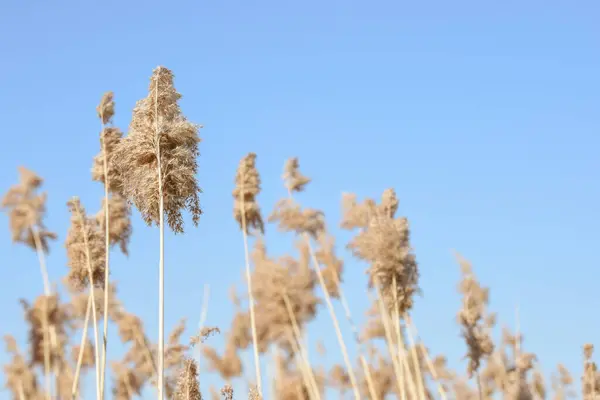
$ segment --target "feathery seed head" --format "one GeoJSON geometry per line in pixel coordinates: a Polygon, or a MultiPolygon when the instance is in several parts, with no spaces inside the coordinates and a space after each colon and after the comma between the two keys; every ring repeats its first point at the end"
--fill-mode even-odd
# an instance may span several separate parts
{"type": "Polygon", "coordinates": [[[159,67],[154,70],[150,83],[148,96],[137,103],[134,109],[128,136],[121,140],[117,147],[115,159],[123,179],[125,197],[137,207],[147,224],[159,223],[159,194],[161,187],[164,201],[164,208],[168,224],[175,233],[183,233],[183,224],[182,209],[187,209],[192,215],[193,224],[197,225],[202,212],[200,207],[199,198],[200,189],[196,179],[199,136],[198,135],[199,126],[188,121],[182,114],[177,102],[181,96],[173,87],[173,72],[163,67],[159,67]],[[161,174],[159,182],[159,166],[161,174]]]}
{"type": "Polygon", "coordinates": [[[322,272],[326,288],[331,297],[338,298],[340,294],[339,291],[339,287],[342,281],[343,261],[336,256],[334,247],[335,245],[335,238],[331,236],[320,235],[318,239],[320,247],[315,254],[317,259],[320,264],[324,265],[322,272]]]}
{"type": "Polygon", "coordinates": [[[67,250],[68,264],[70,268],[69,275],[69,279],[74,288],[82,290],[90,285],[89,268],[91,269],[93,282],[94,287],[103,287],[105,276],[105,247],[104,236],[96,219],[90,218],[86,215],[85,210],[81,204],[79,198],[74,197],[67,204],[71,212],[71,223],[65,244],[67,250]]]}
{"type": "Polygon", "coordinates": [[[41,187],[43,180],[33,172],[23,167],[19,167],[20,179],[19,184],[12,186],[3,198],[0,206],[8,213],[9,219],[9,224],[13,242],[17,242],[22,243],[35,250],[36,248],[36,234],[37,234],[43,251],[48,252],[48,241],[56,239],[57,235],[47,230],[43,222],[46,210],[46,193],[38,194],[35,192],[41,187]]]}
{"type": "MultiPolygon", "coordinates": [[[[131,208],[126,199],[119,195],[113,194],[109,199],[109,238],[111,246],[118,244],[123,254],[128,255],[128,245],[132,234],[131,213],[131,208]]],[[[105,208],[106,198],[104,198],[101,208],[96,215],[96,221],[99,226],[100,231],[105,232],[105,208]]]]}
{"type": "Polygon", "coordinates": [[[290,256],[275,260],[269,257],[264,242],[257,240],[251,257],[255,266],[251,277],[257,313],[256,319],[257,334],[260,348],[266,349],[269,344],[275,343],[285,346],[289,345],[287,337],[292,322],[286,303],[290,305],[295,319],[299,327],[304,326],[315,317],[319,300],[314,292],[316,281],[315,273],[310,267],[310,262],[307,245],[303,240],[297,245],[301,256],[296,260],[290,256]]]}
{"type": "Polygon", "coordinates": [[[264,224],[258,203],[256,197],[260,192],[261,188],[260,186],[261,182],[259,174],[256,168],[256,153],[250,153],[241,160],[236,174],[235,183],[236,185],[233,191],[234,205],[234,217],[243,230],[243,223],[242,219],[245,218],[246,230],[250,234],[250,227],[264,234],[264,224]]]}
{"type": "Polygon", "coordinates": [[[192,358],[186,358],[184,360],[179,372],[179,376],[177,382],[177,387],[174,399],[177,400],[201,400],[202,396],[200,392],[198,378],[198,367],[196,361],[192,358]]]}
{"type": "Polygon", "coordinates": [[[5,336],[6,350],[13,357],[8,363],[4,365],[5,387],[11,392],[12,398],[17,399],[21,398],[30,399],[42,399],[42,394],[39,389],[37,378],[35,371],[18,349],[14,337],[10,336],[5,336]]]}
{"type": "Polygon", "coordinates": [[[299,162],[298,158],[291,158],[286,161],[284,168],[284,173],[282,177],[285,183],[287,188],[292,192],[300,192],[304,190],[306,185],[310,183],[311,179],[301,174],[299,170],[299,162]]]}
{"type": "Polygon", "coordinates": [[[279,230],[286,232],[295,232],[299,234],[307,233],[316,239],[325,229],[325,222],[323,212],[309,208],[303,210],[300,206],[291,199],[283,199],[278,202],[268,220],[270,222],[277,222],[279,230]]]}
{"type": "Polygon", "coordinates": [[[101,147],[101,151],[94,157],[93,164],[91,171],[93,180],[100,182],[105,183],[104,159],[106,152],[107,170],[109,185],[108,189],[113,193],[120,194],[123,190],[123,182],[116,158],[116,150],[118,145],[122,139],[123,134],[118,128],[112,127],[104,127],[100,135],[101,147]]]}
{"type": "Polygon", "coordinates": [[[394,217],[398,204],[395,193],[391,188],[383,193],[381,204],[376,204],[374,200],[368,199],[363,204],[358,204],[354,195],[345,195],[343,200],[344,216],[342,227],[346,229],[360,228],[360,232],[356,235],[348,245],[355,256],[370,263],[368,271],[370,279],[370,285],[378,285],[388,310],[393,311],[397,303],[398,310],[401,315],[412,309],[414,294],[419,292],[418,282],[419,276],[418,266],[410,242],[410,233],[408,221],[405,217],[394,217]]]}
{"type": "Polygon", "coordinates": [[[25,313],[25,317],[29,324],[29,338],[31,363],[37,365],[44,365],[44,347],[46,343],[51,350],[51,362],[54,363],[63,358],[63,347],[58,343],[56,348],[47,334],[46,329],[53,329],[56,334],[59,341],[64,343],[66,341],[65,324],[68,320],[68,316],[59,301],[58,294],[49,296],[41,295],[37,297],[32,305],[22,299],[21,303],[25,313]],[[44,342],[48,339],[48,343],[44,342]]]}
{"type": "Polygon", "coordinates": [[[115,104],[114,99],[114,95],[112,91],[109,91],[104,94],[101,99],[100,103],[96,108],[98,116],[100,119],[103,125],[110,122],[114,114],[114,110],[115,104]]]}
{"type": "MultiPolygon", "coordinates": [[[[474,274],[470,263],[459,255],[457,255],[458,260],[461,267],[463,278],[459,286],[459,291],[462,295],[462,308],[458,314],[458,321],[462,328],[462,335],[467,345],[467,352],[466,356],[469,361],[467,372],[469,377],[478,371],[482,361],[490,356],[494,350],[494,344],[490,335],[490,329],[495,321],[487,317],[487,308],[489,301],[489,289],[481,287],[474,274]]],[[[533,359],[528,358],[523,358],[521,361],[523,367],[530,365],[533,359]]]]}

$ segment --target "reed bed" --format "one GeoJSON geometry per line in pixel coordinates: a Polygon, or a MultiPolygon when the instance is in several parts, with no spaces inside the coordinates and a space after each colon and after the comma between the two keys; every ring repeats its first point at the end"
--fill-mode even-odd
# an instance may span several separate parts
{"type": "MultiPolygon", "coordinates": [[[[131,400],[152,389],[158,399],[196,400],[204,398],[243,399],[320,400],[339,392],[340,398],[421,400],[438,399],[600,399],[600,376],[593,358],[593,344],[583,344],[582,355],[584,372],[577,393],[572,375],[560,364],[551,380],[541,375],[537,355],[527,352],[521,332],[503,331],[500,341],[492,339],[498,328],[497,317],[489,307],[489,289],[480,283],[469,261],[457,254],[456,258],[462,274],[458,289],[463,302],[455,317],[465,345],[466,371],[451,371],[444,356],[432,353],[421,340],[411,315],[420,288],[418,259],[411,246],[409,218],[399,215],[399,201],[395,189],[386,189],[379,198],[358,199],[355,194],[342,194],[340,227],[354,234],[346,247],[350,256],[369,266],[362,294],[371,305],[365,326],[357,326],[344,291],[344,261],[322,211],[301,205],[296,194],[310,189],[311,179],[301,172],[299,159],[292,157],[283,163],[282,182],[267,182],[281,187],[286,194],[265,217],[258,201],[262,183],[258,167],[259,156],[250,151],[231,172],[233,217],[241,229],[239,249],[245,256],[246,293],[232,298],[236,310],[229,326],[204,327],[191,338],[184,337],[185,319],[165,336],[164,311],[164,270],[176,267],[165,264],[165,229],[184,234],[183,213],[189,211],[194,225],[202,224],[201,191],[197,177],[201,126],[187,120],[178,106],[179,92],[175,89],[173,72],[161,65],[152,72],[147,95],[136,103],[126,135],[114,126],[115,96],[111,91],[102,95],[97,111],[100,122],[99,152],[92,160],[92,180],[102,183],[104,200],[98,213],[89,215],[77,196],[66,202],[72,216],[64,244],[68,260],[68,274],[59,282],[50,283],[45,258],[59,236],[45,227],[46,193],[41,193],[43,179],[33,171],[19,167],[19,181],[5,192],[1,205],[7,215],[13,241],[31,248],[38,257],[42,283],[39,297],[30,302],[22,301],[24,321],[28,328],[28,349],[20,349],[14,336],[5,335],[6,351],[12,356],[4,367],[5,387],[13,399],[83,399],[82,376],[92,373],[96,399],[131,400]],[[132,233],[131,212],[138,212],[149,227],[156,229],[160,244],[156,252],[158,277],[158,334],[149,335],[141,319],[125,308],[111,276],[111,252],[119,251],[127,255],[132,233]],[[307,326],[321,311],[328,316],[337,346],[326,351],[341,362],[327,370],[310,359],[306,340],[307,326]],[[295,238],[296,253],[277,257],[269,253],[264,235],[267,224],[295,238]],[[221,389],[202,387],[198,355],[223,379],[221,389]],[[116,341],[127,348],[121,359],[108,361],[108,350],[116,341]],[[240,379],[248,381],[248,393],[234,393],[232,383],[240,379]],[[226,342],[221,352],[210,345],[210,336],[221,335],[226,342]],[[252,362],[243,363],[240,353],[251,348],[252,362]],[[109,324],[115,325],[119,336],[109,337],[109,324]],[[351,330],[344,332],[339,322],[344,318],[351,330]],[[351,341],[356,351],[351,355],[348,345],[351,341]],[[336,302],[345,312],[338,316],[336,302]]],[[[168,248],[178,246],[176,237],[168,248]]]]}

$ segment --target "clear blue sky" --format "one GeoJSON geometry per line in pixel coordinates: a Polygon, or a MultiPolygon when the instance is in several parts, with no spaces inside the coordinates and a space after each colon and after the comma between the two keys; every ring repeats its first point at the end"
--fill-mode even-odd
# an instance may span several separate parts
{"type": "MultiPolygon", "coordinates": [[[[0,90],[1,134],[0,189],[4,192],[17,178],[16,166],[26,165],[43,175],[49,195],[47,226],[61,234],[48,262],[54,282],[66,273],[63,243],[68,225],[67,199],[78,194],[92,213],[99,209],[102,187],[90,179],[91,162],[99,147],[96,106],[103,92],[113,89],[117,103],[116,125],[126,130],[135,101],[144,96],[152,69],[161,63],[174,71],[184,113],[194,122],[203,123],[199,178],[205,215],[198,230],[189,225],[187,235],[167,238],[166,319],[171,328],[180,317],[187,317],[193,329],[199,320],[203,284],[212,287],[208,324],[226,327],[232,310],[227,297],[228,286],[242,281],[243,251],[241,235],[232,218],[232,183],[238,160],[249,151],[256,151],[265,189],[259,200],[267,211],[284,192],[279,179],[284,159],[298,155],[304,172],[315,179],[301,199],[307,205],[324,209],[331,227],[338,226],[341,191],[355,191],[360,197],[377,196],[387,187],[395,187],[401,200],[400,212],[411,220],[414,247],[421,265],[423,297],[416,302],[415,317],[423,337],[435,353],[445,352],[457,366],[464,350],[454,318],[460,303],[455,287],[460,275],[450,249],[456,249],[472,261],[483,283],[492,286],[492,309],[500,313],[500,322],[513,325],[517,302],[528,349],[538,353],[547,371],[560,361],[580,373],[580,345],[600,338],[598,282],[600,255],[599,130],[600,81],[599,8],[597,2],[519,1],[491,2],[469,1],[438,2],[352,1],[179,1],[170,3],[147,1],[4,1],[0,7],[0,90]]],[[[142,316],[152,337],[156,330],[157,230],[145,227],[136,213],[130,258],[114,255],[113,271],[126,307],[142,316]]],[[[4,271],[0,294],[0,332],[25,336],[18,297],[32,298],[42,290],[35,254],[11,243],[5,215],[0,218],[0,253],[4,271]]],[[[348,260],[345,287],[357,317],[366,307],[364,266],[348,260]]],[[[313,339],[331,328],[324,308],[309,337],[313,339]]],[[[270,233],[270,250],[287,249],[291,238],[270,233]]],[[[334,339],[326,337],[331,361],[341,359],[334,339]]],[[[349,235],[339,234],[340,252],[349,235]]]]}

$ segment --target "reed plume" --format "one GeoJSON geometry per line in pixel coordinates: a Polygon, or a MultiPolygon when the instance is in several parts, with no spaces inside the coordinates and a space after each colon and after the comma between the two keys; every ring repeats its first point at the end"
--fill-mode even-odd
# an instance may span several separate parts
{"type": "Polygon", "coordinates": [[[248,289],[250,318],[253,347],[257,390],[262,397],[262,381],[256,329],[255,306],[254,293],[253,295],[248,245],[248,236],[250,228],[254,229],[260,233],[264,233],[264,224],[258,203],[256,197],[260,191],[260,177],[256,168],[256,153],[250,153],[241,160],[236,174],[235,183],[235,187],[233,191],[234,205],[234,217],[239,224],[243,235],[247,285],[248,289]]]}
{"type": "MultiPolygon", "coordinates": [[[[47,230],[43,221],[46,210],[46,193],[38,194],[37,192],[43,182],[42,178],[30,170],[19,166],[20,181],[17,185],[13,185],[4,196],[0,205],[9,215],[9,225],[13,242],[24,244],[37,252],[43,284],[45,299],[51,297],[51,288],[44,254],[49,252],[48,241],[57,239],[56,234],[47,230]]],[[[45,356],[46,396],[51,397],[50,354],[50,345],[57,346],[56,332],[51,330],[45,333],[50,336],[51,344],[46,341],[45,356]]],[[[54,374],[58,376],[59,371],[55,370],[54,374]]],[[[42,315],[47,316],[47,309],[42,315]]],[[[44,326],[48,327],[46,321],[44,326]]]]}
{"type": "Polygon", "coordinates": [[[480,393],[480,397],[483,396],[479,374],[479,369],[482,361],[491,355],[494,350],[494,345],[489,333],[495,322],[493,316],[487,315],[487,308],[489,301],[489,289],[481,287],[472,270],[470,263],[462,257],[458,256],[459,263],[461,267],[463,278],[459,286],[459,290],[462,295],[462,307],[458,314],[457,318],[459,323],[462,328],[462,335],[467,345],[467,352],[466,357],[469,361],[467,372],[469,378],[476,374],[477,383],[480,393]]]}
{"type": "MultiPolygon", "coordinates": [[[[106,126],[111,122],[115,112],[114,92],[106,92],[102,97],[100,103],[96,109],[101,124],[100,143],[100,152],[94,159],[94,164],[92,170],[92,179],[104,183],[104,196],[102,208],[98,215],[98,220],[104,233],[106,250],[105,255],[105,293],[109,293],[108,289],[110,269],[110,245],[119,242],[122,252],[127,253],[127,242],[131,233],[131,226],[129,220],[130,209],[121,194],[123,189],[121,176],[114,159],[116,148],[122,138],[122,134],[118,128],[106,126]],[[111,226],[114,221],[117,227],[111,226]],[[112,196],[108,197],[111,191],[112,196]]],[[[102,360],[100,382],[102,399],[104,399],[106,362],[108,339],[108,315],[104,313],[102,360]]],[[[108,296],[105,296],[105,308],[107,308],[108,296]]]]}
{"type": "Polygon", "coordinates": [[[40,390],[36,374],[31,365],[25,358],[18,348],[14,337],[5,335],[4,339],[6,346],[6,350],[11,356],[11,360],[3,368],[5,376],[5,386],[11,393],[14,399],[24,400],[29,399],[35,400],[44,398],[44,394],[40,390]]]}
{"type": "Polygon", "coordinates": [[[177,103],[181,96],[175,89],[173,82],[173,73],[165,67],[159,66],[153,72],[150,82],[148,96],[137,103],[134,109],[128,135],[118,144],[115,152],[119,170],[123,180],[123,192],[126,198],[134,204],[148,225],[158,224],[160,233],[159,252],[159,299],[158,399],[163,400],[164,384],[164,217],[166,213],[168,226],[176,233],[183,233],[183,222],[182,209],[191,211],[193,224],[197,225],[202,213],[199,202],[200,189],[196,180],[199,136],[198,135],[199,126],[190,122],[183,116],[177,103]]]}

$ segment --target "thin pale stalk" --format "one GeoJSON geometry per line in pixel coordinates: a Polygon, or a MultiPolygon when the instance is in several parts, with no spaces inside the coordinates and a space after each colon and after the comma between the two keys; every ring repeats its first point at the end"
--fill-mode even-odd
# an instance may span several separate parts
{"type": "MultiPolygon", "coordinates": [[[[109,288],[110,251],[110,245],[109,226],[110,222],[109,207],[109,192],[108,161],[107,162],[108,155],[106,151],[106,145],[104,135],[105,126],[102,123],[102,129],[101,138],[103,157],[104,186],[105,198],[105,208],[104,212],[105,216],[105,276],[104,301],[103,341],[102,360],[100,382],[100,395],[102,400],[104,399],[107,350],[108,320],[109,288]]],[[[101,120],[103,120],[103,116],[101,116],[101,120]]]]}
{"type": "Polygon", "coordinates": [[[77,209],[78,215],[83,232],[84,243],[88,274],[88,277],[90,289],[90,294],[92,297],[92,313],[94,329],[95,351],[96,382],[96,394],[98,399],[100,399],[100,363],[98,345],[99,344],[96,306],[94,288],[94,282],[91,261],[90,250],[88,240],[87,232],[85,232],[85,222],[80,209],[77,209]]]}
{"type": "MultiPolygon", "coordinates": [[[[310,238],[305,231],[302,235],[308,247],[309,253],[321,287],[323,292],[327,307],[335,329],[337,339],[341,349],[343,357],[356,400],[360,400],[360,394],[357,382],[357,380],[350,362],[347,350],[335,312],[323,275],[311,243],[310,238]]],[[[291,191],[288,187],[288,195],[293,202],[293,196],[291,191]]]]}
{"type": "Polygon", "coordinates": [[[411,348],[410,352],[413,363],[415,366],[415,376],[414,378],[417,384],[417,390],[422,400],[426,400],[426,395],[421,367],[417,351],[414,340],[409,331],[408,333],[409,343],[411,348]]]}
{"type": "Polygon", "coordinates": [[[379,400],[379,397],[377,395],[369,366],[364,356],[361,353],[360,358],[360,360],[364,370],[368,388],[371,398],[371,400],[379,400]]]}
{"type": "Polygon", "coordinates": [[[315,270],[322,289],[324,293],[324,297],[333,323],[337,339],[341,348],[344,362],[348,371],[350,382],[352,386],[354,395],[357,400],[360,400],[360,393],[359,391],[356,377],[349,359],[348,353],[335,312],[329,293],[327,289],[323,275],[317,259],[312,247],[308,234],[304,233],[303,235],[308,247],[310,256],[314,265],[315,270]]]}
{"type": "Polygon", "coordinates": [[[269,397],[267,398],[273,399],[275,395],[274,385],[273,384],[275,380],[274,376],[273,375],[273,366],[271,363],[267,362],[266,364],[265,371],[267,382],[269,383],[269,387],[268,389],[269,397]]]}
{"type": "Polygon", "coordinates": [[[51,296],[51,289],[45,259],[44,252],[39,233],[37,229],[32,226],[31,229],[35,244],[39,262],[43,283],[44,288],[44,292],[46,296],[51,296]]]}
{"type": "Polygon", "coordinates": [[[367,382],[368,387],[372,400],[378,400],[376,393],[374,389],[374,385],[371,374],[370,369],[366,360],[362,353],[362,345],[357,327],[353,320],[349,306],[346,299],[345,295],[338,278],[337,274],[334,273],[333,275],[340,301],[343,307],[345,314],[346,318],[350,325],[356,342],[359,348],[359,355],[361,363],[367,382]]]}
{"type": "MultiPolygon", "coordinates": [[[[301,347],[298,341],[293,333],[288,331],[288,339],[290,343],[295,354],[294,360],[301,373],[303,381],[305,386],[309,392],[309,397],[313,399],[320,399],[320,394],[317,387],[315,387],[316,383],[313,382],[314,376],[311,367],[303,356],[301,347]]],[[[298,389],[299,393],[301,393],[301,389],[299,386],[298,389]]],[[[301,399],[304,396],[300,396],[301,399]]]]}
{"type": "MultiPolygon", "coordinates": [[[[203,294],[200,318],[198,326],[200,332],[204,327],[207,317],[209,303],[210,293],[210,286],[207,284],[205,284],[203,294]]],[[[201,341],[195,345],[193,350],[196,350],[198,367],[198,375],[200,375],[201,366],[201,362],[202,358],[200,356],[203,342],[201,341]]]]}
{"type": "Polygon", "coordinates": [[[314,392],[315,398],[320,399],[320,395],[316,381],[313,373],[308,362],[308,357],[305,346],[302,345],[301,338],[302,337],[297,321],[293,312],[289,298],[285,292],[281,295],[283,295],[283,299],[289,316],[292,323],[293,332],[297,343],[297,350],[295,350],[302,359],[307,369],[308,376],[310,383],[311,388],[314,392]]]}
{"type": "Polygon", "coordinates": [[[153,368],[154,373],[157,377],[158,375],[158,370],[156,364],[156,362],[145,338],[138,332],[136,335],[136,339],[139,345],[140,343],[145,350],[145,356],[150,362],[153,368]]]}
{"type": "Polygon", "coordinates": [[[87,341],[87,334],[89,322],[91,311],[92,302],[92,298],[91,293],[88,297],[88,299],[85,318],[82,335],[80,345],[73,383],[72,388],[71,394],[73,399],[75,399],[77,392],[80,373],[83,357],[84,352],[87,341]]]}
{"type": "MultiPolygon", "coordinates": [[[[57,346],[56,336],[54,328],[49,326],[47,318],[47,300],[51,295],[51,291],[42,242],[38,230],[32,226],[31,230],[35,245],[40,267],[44,289],[45,299],[42,310],[43,316],[42,320],[44,335],[44,363],[45,373],[46,395],[50,397],[52,392],[51,383],[52,380],[50,372],[51,367],[50,346],[47,335],[49,335],[53,347],[57,346]]],[[[58,371],[55,365],[55,377],[58,378],[58,371]]]]}
{"type": "Polygon", "coordinates": [[[49,340],[48,307],[47,305],[48,297],[44,296],[43,302],[42,313],[42,323],[44,347],[44,364],[45,386],[45,395],[47,400],[51,400],[52,396],[51,381],[52,379],[50,369],[50,357],[49,340]]]}
{"type": "Polygon", "coordinates": [[[391,322],[384,305],[380,291],[378,282],[376,282],[375,286],[377,293],[377,298],[376,300],[384,328],[384,331],[388,348],[392,362],[393,369],[395,374],[399,392],[402,400],[406,400],[406,389],[404,385],[404,378],[402,374],[402,370],[400,366],[396,352],[394,349],[394,343],[392,335],[392,329],[390,326],[391,322]]]}
{"type": "Polygon", "coordinates": [[[272,392],[269,398],[271,399],[275,399],[276,394],[279,393],[279,388],[278,384],[281,374],[280,370],[280,366],[278,362],[278,356],[279,350],[276,345],[272,345],[271,350],[271,354],[272,363],[274,364],[275,368],[274,374],[274,378],[271,383],[271,388],[272,392]]]}
{"type": "Polygon", "coordinates": [[[252,288],[252,283],[249,259],[248,240],[246,214],[245,216],[244,189],[243,183],[245,178],[243,176],[241,180],[242,187],[240,191],[239,199],[241,204],[242,228],[244,247],[246,275],[248,290],[252,337],[255,369],[257,389],[261,397],[263,396],[262,387],[262,380],[260,366],[260,360],[257,339],[255,316],[254,298],[252,288]]]}
{"type": "Polygon", "coordinates": [[[159,300],[159,308],[158,317],[159,321],[158,344],[158,400],[164,400],[164,382],[164,197],[163,188],[160,143],[161,139],[158,122],[158,93],[159,71],[156,78],[155,103],[155,126],[156,144],[157,164],[158,180],[159,202],[159,300]]]}
{"type": "Polygon", "coordinates": [[[23,385],[22,381],[19,381],[18,388],[18,390],[19,400],[25,400],[25,396],[24,392],[23,385]]]}
{"type": "MultiPolygon", "coordinates": [[[[437,374],[435,368],[431,359],[425,347],[424,346],[420,346],[422,350],[423,356],[425,360],[428,370],[436,384],[439,393],[442,400],[446,400],[447,396],[445,391],[440,383],[439,383],[437,374]]],[[[409,337],[418,337],[418,333],[416,327],[412,322],[410,316],[406,313],[405,319],[407,326],[409,337]]]]}
{"type": "Polygon", "coordinates": [[[313,250],[308,234],[304,233],[302,234],[308,246],[310,256],[312,260],[321,287],[323,291],[328,310],[333,323],[337,339],[341,349],[345,365],[348,371],[350,382],[352,386],[354,395],[357,400],[360,400],[360,393],[358,387],[357,380],[350,362],[346,346],[339,326],[339,322],[336,316],[331,299],[331,298],[327,289],[323,275],[317,259],[313,250]]]}

